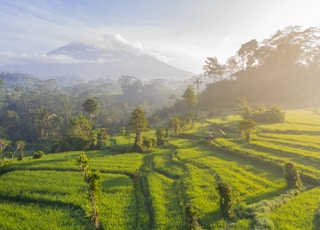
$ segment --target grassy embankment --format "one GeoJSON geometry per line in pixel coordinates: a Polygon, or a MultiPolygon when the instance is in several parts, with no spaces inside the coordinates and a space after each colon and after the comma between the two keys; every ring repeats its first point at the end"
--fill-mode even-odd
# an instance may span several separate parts
{"type": "MultiPolygon", "coordinates": [[[[246,229],[261,225],[274,226],[275,229],[310,229],[319,227],[315,219],[320,206],[320,193],[319,186],[320,176],[319,161],[320,139],[320,116],[306,110],[302,111],[288,111],[285,124],[260,124],[250,143],[245,143],[236,128],[240,118],[236,116],[229,116],[217,119],[210,119],[177,137],[170,136],[167,148],[156,148],[154,152],[145,154],[131,153],[120,154],[110,150],[87,152],[92,170],[99,170],[103,175],[100,209],[101,229],[186,229],[184,208],[191,202],[198,211],[199,222],[208,229],[217,229],[228,226],[233,229],[246,229]],[[222,218],[219,207],[219,196],[216,190],[217,180],[225,180],[232,188],[232,194],[237,213],[237,219],[231,223],[222,218]],[[282,164],[289,161],[295,162],[301,174],[304,185],[308,188],[300,192],[287,190],[282,171],[282,164]],[[209,129],[214,129],[215,142],[209,142],[206,138],[209,129]],[[140,177],[135,179],[130,176],[138,168],[140,177]],[[217,129],[221,128],[226,132],[224,137],[217,129]]],[[[88,229],[92,228],[84,216],[88,202],[85,198],[85,186],[75,162],[80,152],[67,152],[56,154],[48,154],[36,161],[27,156],[21,161],[14,160],[11,164],[3,167],[0,179],[0,229],[49,229],[88,229]]],[[[116,148],[126,149],[131,141],[121,137],[114,137],[118,140],[116,148]]]]}

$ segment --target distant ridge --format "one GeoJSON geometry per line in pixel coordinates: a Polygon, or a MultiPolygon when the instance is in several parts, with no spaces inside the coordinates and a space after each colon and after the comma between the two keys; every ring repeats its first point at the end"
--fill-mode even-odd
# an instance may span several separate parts
{"type": "Polygon", "coordinates": [[[159,78],[177,80],[187,80],[195,74],[185,71],[165,63],[151,56],[121,47],[104,48],[98,47],[92,44],[87,44],[78,42],[74,42],[63,46],[49,52],[39,59],[30,59],[26,58],[16,64],[5,65],[0,67],[0,72],[14,72],[27,73],[42,79],[62,77],[78,77],[83,80],[90,80],[102,77],[118,77],[122,75],[130,75],[135,76],[143,80],[155,79],[159,78]]]}

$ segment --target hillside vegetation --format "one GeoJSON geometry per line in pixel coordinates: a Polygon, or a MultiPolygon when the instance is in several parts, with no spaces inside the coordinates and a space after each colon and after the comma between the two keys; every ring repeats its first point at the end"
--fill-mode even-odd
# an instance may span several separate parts
{"type": "MultiPolygon", "coordinates": [[[[237,127],[241,117],[237,115],[227,115],[209,118],[201,123],[196,123],[194,128],[174,136],[174,131],[170,129],[165,145],[156,147],[149,153],[122,152],[134,143],[123,136],[115,136],[116,145],[110,143],[105,150],[86,151],[92,170],[99,170],[103,177],[99,204],[101,229],[188,229],[185,208],[190,204],[196,211],[197,220],[202,229],[319,229],[320,203],[320,172],[319,168],[320,154],[320,116],[312,110],[305,110],[286,111],[285,123],[265,124],[258,124],[249,142],[245,141],[237,127]],[[234,217],[227,219],[223,218],[219,205],[219,195],[217,187],[219,181],[224,181],[230,185],[234,217]],[[300,174],[304,186],[300,189],[289,189],[283,175],[283,165],[287,162],[294,162],[300,174]],[[210,131],[213,135],[215,140],[209,140],[208,135],[210,131]],[[122,153],[116,153],[121,149],[122,153]]],[[[85,185],[75,159],[84,151],[72,151],[45,155],[37,160],[27,155],[21,161],[15,160],[1,167],[0,185],[0,229],[93,229],[85,215],[87,203],[85,196],[85,185]]],[[[155,131],[151,130],[146,135],[155,135],[155,131]]]]}
{"type": "Polygon", "coordinates": [[[320,174],[319,165],[320,135],[319,96],[320,51],[319,28],[311,28],[303,30],[299,27],[286,27],[260,43],[254,39],[242,45],[236,54],[222,64],[214,57],[208,57],[204,66],[204,74],[180,83],[169,80],[155,79],[149,82],[142,82],[138,76],[120,76],[116,79],[102,78],[86,82],[71,79],[64,81],[58,79],[40,80],[30,75],[2,72],[0,76],[0,229],[94,229],[93,223],[101,229],[314,229],[320,229],[320,174]]]}

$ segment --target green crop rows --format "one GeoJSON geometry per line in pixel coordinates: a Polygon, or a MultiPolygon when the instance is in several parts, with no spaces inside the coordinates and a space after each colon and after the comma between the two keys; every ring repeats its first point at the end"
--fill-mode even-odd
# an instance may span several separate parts
{"type": "MultiPolygon", "coordinates": [[[[274,229],[320,229],[317,219],[320,215],[320,138],[320,116],[308,110],[287,111],[286,122],[281,124],[259,124],[250,143],[246,143],[236,129],[239,116],[233,116],[209,120],[176,137],[170,135],[167,147],[157,148],[152,153],[117,153],[114,146],[108,150],[86,152],[92,170],[99,170],[103,177],[99,204],[101,229],[187,229],[185,218],[185,207],[190,203],[196,208],[199,223],[206,229],[253,229],[264,223],[274,229]],[[233,201],[238,217],[232,221],[227,221],[222,218],[219,205],[219,195],[216,189],[218,180],[224,180],[231,186],[233,201]],[[298,192],[288,190],[281,167],[288,161],[294,161],[301,175],[304,189],[298,192]],[[221,128],[226,132],[225,136],[215,131],[215,141],[211,142],[206,139],[207,131],[213,129],[221,128]],[[131,176],[137,169],[140,177],[131,176]]],[[[27,156],[21,161],[15,160],[1,168],[0,183],[0,229],[94,229],[84,215],[88,202],[85,198],[85,185],[75,161],[81,152],[66,152],[55,154],[47,154],[42,158],[35,160],[27,156]]],[[[123,150],[129,147],[130,141],[122,137],[115,137],[118,147],[123,150]]]]}

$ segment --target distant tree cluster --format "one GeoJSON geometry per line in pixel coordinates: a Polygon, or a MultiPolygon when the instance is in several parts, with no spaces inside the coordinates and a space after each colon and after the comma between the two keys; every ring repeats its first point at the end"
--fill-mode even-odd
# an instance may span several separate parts
{"type": "Polygon", "coordinates": [[[283,112],[282,107],[278,105],[273,105],[269,107],[266,107],[262,105],[258,106],[258,108],[254,109],[248,102],[245,97],[239,98],[240,99],[239,110],[240,108],[240,113],[243,118],[244,119],[248,120],[252,120],[256,122],[267,123],[281,123],[285,121],[285,112],[283,112]]]}
{"type": "MultiPolygon", "coordinates": [[[[87,83],[80,82],[68,83],[62,86],[58,80],[41,80],[29,75],[17,73],[3,73],[0,76],[1,81],[0,88],[0,138],[9,142],[2,150],[2,157],[23,157],[22,150],[15,151],[15,143],[19,141],[25,141],[25,148],[35,151],[52,152],[86,149],[98,149],[106,147],[109,135],[118,134],[121,127],[126,127],[130,119],[130,112],[139,101],[147,110],[159,108],[166,103],[172,103],[169,97],[173,92],[167,81],[159,79],[143,83],[137,78],[133,76],[121,76],[117,82],[106,78],[94,80],[87,83]]],[[[154,140],[144,137],[143,143],[144,147],[153,145],[154,140]]]]}
{"type": "Polygon", "coordinates": [[[319,102],[316,100],[320,95],[316,87],[320,82],[319,74],[320,72],[320,40],[318,36],[319,29],[314,27],[303,30],[299,27],[289,27],[278,31],[269,38],[260,43],[254,39],[242,45],[235,55],[229,58],[225,64],[219,63],[216,57],[208,57],[203,68],[205,76],[213,79],[213,83],[208,85],[204,92],[200,95],[199,102],[200,107],[204,109],[210,109],[216,107],[231,107],[235,105],[238,97],[244,95],[248,100],[253,101],[257,104],[271,104],[276,103],[284,105],[290,105],[294,104],[299,105],[306,104],[319,106],[319,102]]]}

